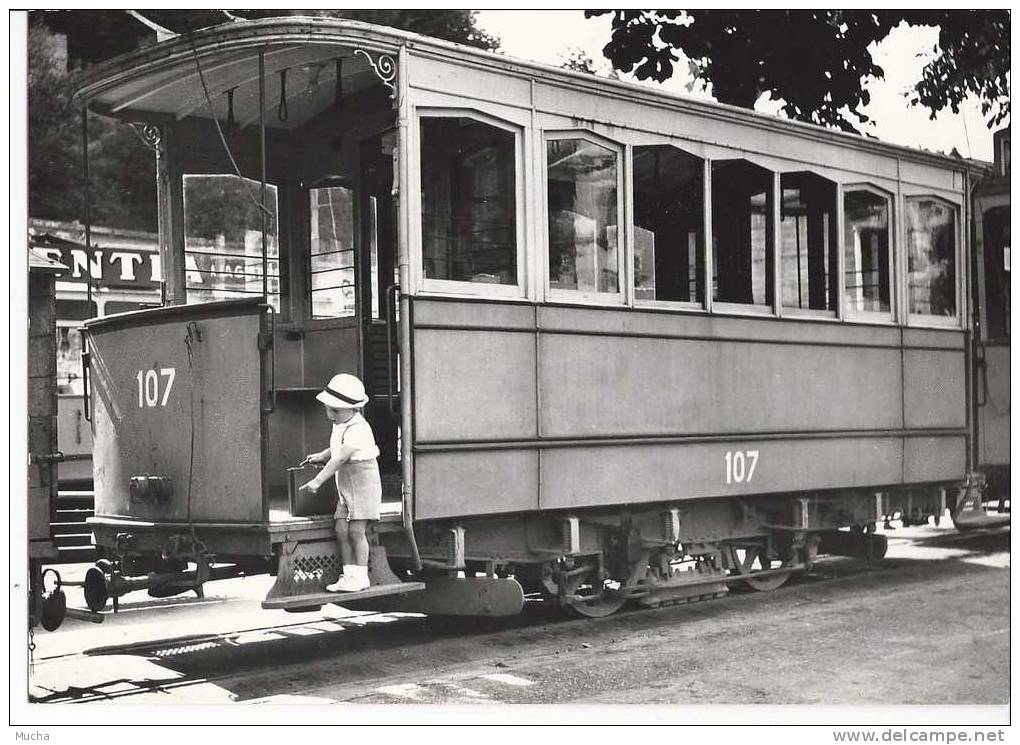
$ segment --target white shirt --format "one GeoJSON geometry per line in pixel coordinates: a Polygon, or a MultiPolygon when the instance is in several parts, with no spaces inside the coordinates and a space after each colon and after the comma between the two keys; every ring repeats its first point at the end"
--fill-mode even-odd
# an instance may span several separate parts
{"type": "Polygon", "coordinates": [[[338,455],[341,447],[345,445],[354,448],[354,452],[349,460],[355,462],[374,460],[379,456],[380,452],[375,441],[371,426],[359,412],[346,422],[333,425],[329,444],[332,457],[338,455]]]}

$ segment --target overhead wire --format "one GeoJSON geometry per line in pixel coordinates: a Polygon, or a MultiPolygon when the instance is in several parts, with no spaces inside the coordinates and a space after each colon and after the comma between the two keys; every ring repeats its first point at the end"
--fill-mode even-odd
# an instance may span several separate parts
{"type": "Polygon", "coordinates": [[[218,119],[200,62],[200,57],[193,38],[193,31],[189,28],[183,33],[190,46],[204,96],[209,112],[218,134],[221,143],[235,173],[241,181],[246,193],[256,208],[268,218],[272,219],[273,215],[263,203],[252,192],[235,159],[218,119]]]}

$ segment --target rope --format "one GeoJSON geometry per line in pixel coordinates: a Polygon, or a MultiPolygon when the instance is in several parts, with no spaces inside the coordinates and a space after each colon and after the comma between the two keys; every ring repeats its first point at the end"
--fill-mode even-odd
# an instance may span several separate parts
{"type": "Polygon", "coordinates": [[[195,439],[194,392],[193,343],[201,342],[202,338],[200,329],[195,321],[190,321],[186,328],[185,342],[187,350],[190,377],[189,392],[189,414],[190,426],[189,463],[187,489],[187,504],[186,519],[196,556],[200,553],[205,553],[205,547],[197,537],[191,517],[191,505],[192,501],[195,439]]]}

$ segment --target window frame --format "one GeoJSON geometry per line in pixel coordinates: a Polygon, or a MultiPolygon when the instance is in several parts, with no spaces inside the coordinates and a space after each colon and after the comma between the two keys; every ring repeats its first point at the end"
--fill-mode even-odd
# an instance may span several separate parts
{"type": "MultiPolygon", "coordinates": [[[[706,218],[706,306],[711,312],[729,316],[741,316],[783,318],[783,311],[781,297],[782,284],[779,246],[780,240],[780,228],[779,224],[781,191],[780,182],[781,172],[748,157],[741,151],[735,151],[733,156],[706,158],[706,166],[709,171],[707,179],[706,218]],[[771,214],[772,229],[767,231],[766,240],[771,240],[773,245],[770,264],[773,275],[770,284],[766,273],[766,294],[772,293],[772,302],[765,304],[741,303],[716,299],[714,295],[714,280],[716,270],[713,245],[715,239],[713,226],[715,206],[712,197],[714,175],[711,171],[713,164],[733,160],[742,160],[766,171],[771,175],[770,188],[772,205],[771,214]]],[[[766,243],[766,256],[768,248],[766,243]]]]}
{"type": "Polygon", "coordinates": [[[673,142],[657,143],[628,145],[629,167],[628,192],[626,201],[629,205],[628,237],[631,259],[629,266],[629,290],[633,299],[633,308],[651,308],[709,312],[711,290],[711,258],[709,248],[711,237],[709,222],[710,217],[711,159],[692,152],[673,142]],[[637,298],[636,276],[633,265],[633,256],[636,251],[636,241],[634,234],[636,219],[635,195],[633,186],[634,152],[637,148],[660,147],[672,148],[686,155],[701,160],[702,203],[701,207],[702,231],[702,254],[703,270],[706,276],[702,278],[698,288],[705,299],[701,302],[649,299],[641,299],[637,298]]]}
{"type": "Polygon", "coordinates": [[[903,216],[902,225],[903,242],[902,247],[903,316],[906,326],[916,327],[961,328],[963,316],[962,304],[965,298],[963,288],[967,279],[967,268],[963,264],[962,258],[963,254],[961,216],[963,212],[961,204],[934,193],[901,194],[903,216]],[[910,311],[910,292],[909,247],[907,211],[909,202],[927,200],[938,202],[952,208],[954,216],[954,258],[955,266],[954,289],[955,297],[954,301],[955,313],[951,316],[914,313],[910,311]]]}
{"type": "MultiPolygon", "coordinates": [[[[1011,335],[1011,324],[1007,321],[1005,334],[992,335],[990,331],[989,312],[989,286],[988,277],[989,245],[986,239],[989,214],[1003,211],[1010,220],[1011,212],[1009,203],[996,200],[986,203],[977,197],[974,202],[975,239],[971,249],[974,253],[975,271],[979,273],[975,278],[978,293],[977,302],[980,312],[980,321],[981,341],[985,343],[996,343],[1009,342],[1011,335]]],[[[997,263],[1004,269],[1004,254],[999,251],[997,263]]],[[[1009,318],[1010,313],[1005,313],[1005,318],[1009,318]]]]}
{"type": "Polygon", "coordinates": [[[867,182],[855,182],[840,185],[837,196],[838,218],[838,232],[840,268],[839,288],[840,294],[839,304],[842,321],[883,325],[896,325],[900,315],[898,310],[900,293],[897,269],[901,262],[898,257],[899,250],[896,195],[886,190],[867,182]],[[878,311],[856,310],[846,301],[846,228],[845,199],[848,192],[863,191],[885,199],[888,206],[889,215],[887,231],[889,248],[888,252],[889,290],[889,311],[878,311]]]}
{"type": "Polygon", "coordinates": [[[328,174],[320,177],[300,187],[302,198],[302,218],[304,223],[305,241],[307,248],[302,257],[302,300],[305,306],[305,323],[317,325],[322,323],[348,325],[360,317],[360,306],[363,290],[359,281],[360,263],[360,225],[358,213],[360,194],[359,184],[351,178],[337,174],[328,174]],[[314,316],[313,294],[316,290],[313,285],[311,233],[311,215],[310,194],[313,189],[334,188],[347,188],[351,192],[352,204],[352,268],[355,277],[354,292],[354,314],[339,316],[314,316]]]}
{"type": "Polygon", "coordinates": [[[437,107],[420,107],[414,111],[413,142],[412,146],[414,174],[411,179],[415,203],[411,206],[418,219],[412,219],[412,232],[415,247],[412,276],[417,278],[417,288],[421,293],[507,299],[523,299],[527,297],[528,278],[525,182],[525,127],[473,109],[437,107]],[[517,282],[513,285],[426,278],[424,267],[423,209],[422,194],[423,186],[421,125],[422,119],[469,119],[510,133],[514,136],[515,180],[515,233],[517,282]]]}
{"type": "Polygon", "coordinates": [[[632,165],[628,156],[628,146],[597,134],[588,129],[542,129],[540,140],[541,164],[539,172],[541,209],[541,228],[542,236],[539,247],[544,276],[544,287],[545,299],[549,301],[606,306],[629,306],[628,296],[633,297],[633,273],[629,267],[632,261],[631,236],[633,225],[632,217],[627,208],[628,196],[626,192],[628,180],[632,165]],[[551,284],[551,269],[549,259],[549,242],[548,141],[581,139],[613,151],[617,158],[617,247],[618,291],[605,293],[555,288],[551,284]]]}
{"type": "Polygon", "coordinates": [[[844,289],[843,274],[845,267],[840,259],[843,246],[840,238],[841,222],[841,202],[843,195],[840,183],[813,170],[809,166],[796,171],[777,171],[779,178],[778,197],[776,201],[779,208],[775,220],[777,228],[774,240],[776,245],[775,252],[778,266],[776,273],[778,284],[775,294],[776,298],[777,314],[781,317],[836,321],[841,318],[841,308],[844,289]],[[782,233],[782,176],[807,173],[831,183],[834,188],[834,209],[831,218],[835,226],[836,233],[835,240],[836,261],[834,267],[830,267],[830,271],[836,272],[836,297],[833,309],[802,308],[794,306],[785,306],[783,296],[783,284],[785,278],[783,274],[782,233]]]}
{"type": "MultiPolygon", "coordinates": [[[[187,277],[190,270],[186,267],[189,251],[187,245],[187,207],[186,182],[187,178],[210,178],[221,177],[240,178],[259,187],[259,180],[232,172],[213,170],[198,170],[186,169],[179,173],[180,195],[180,217],[181,275],[183,280],[181,292],[185,305],[198,305],[219,302],[223,300],[200,301],[195,303],[189,301],[190,291],[201,288],[189,287],[187,277]]],[[[276,191],[277,257],[267,257],[267,262],[277,261],[276,277],[279,283],[279,293],[268,292],[270,299],[275,293],[279,298],[279,315],[284,316],[289,314],[292,301],[289,275],[284,274],[284,267],[290,258],[285,258],[284,245],[284,198],[285,186],[266,179],[267,196],[271,187],[276,191]]],[[[225,298],[238,299],[246,297],[262,297],[262,292],[256,293],[241,293],[239,298],[225,298]]]]}

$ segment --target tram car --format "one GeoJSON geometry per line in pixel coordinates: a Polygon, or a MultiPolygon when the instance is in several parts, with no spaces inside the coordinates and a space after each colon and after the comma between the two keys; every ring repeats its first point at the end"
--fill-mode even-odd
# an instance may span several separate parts
{"type": "Polygon", "coordinates": [[[1010,472],[1010,177],[1010,129],[1006,128],[994,133],[994,165],[976,177],[972,195],[974,229],[972,234],[975,272],[972,286],[975,310],[974,316],[975,436],[977,470],[987,482],[986,487],[968,494],[953,517],[958,529],[998,527],[1009,524],[1010,472]]]}
{"type": "Polygon", "coordinates": [[[918,520],[941,514],[978,482],[975,457],[967,165],[960,160],[510,58],[345,19],[237,21],[167,40],[105,63],[77,90],[83,112],[136,122],[156,153],[165,306],[85,322],[86,386],[94,442],[95,542],[106,558],[90,572],[85,596],[93,609],[133,588],[169,596],[217,578],[268,572],[276,577],[263,607],[303,611],[336,602],[350,608],[467,615],[519,613],[528,594],[589,617],[609,615],[627,603],[655,606],[721,596],[735,583],[770,591],[826,554],[881,558],[886,547],[875,523],[897,512],[918,520]],[[365,411],[380,444],[385,513],[373,529],[369,589],[357,593],[327,594],[339,571],[330,494],[309,501],[288,487],[296,463],[328,440],[329,425],[314,397],[334,373],[359,374],[372,397],[365,411]]]}

